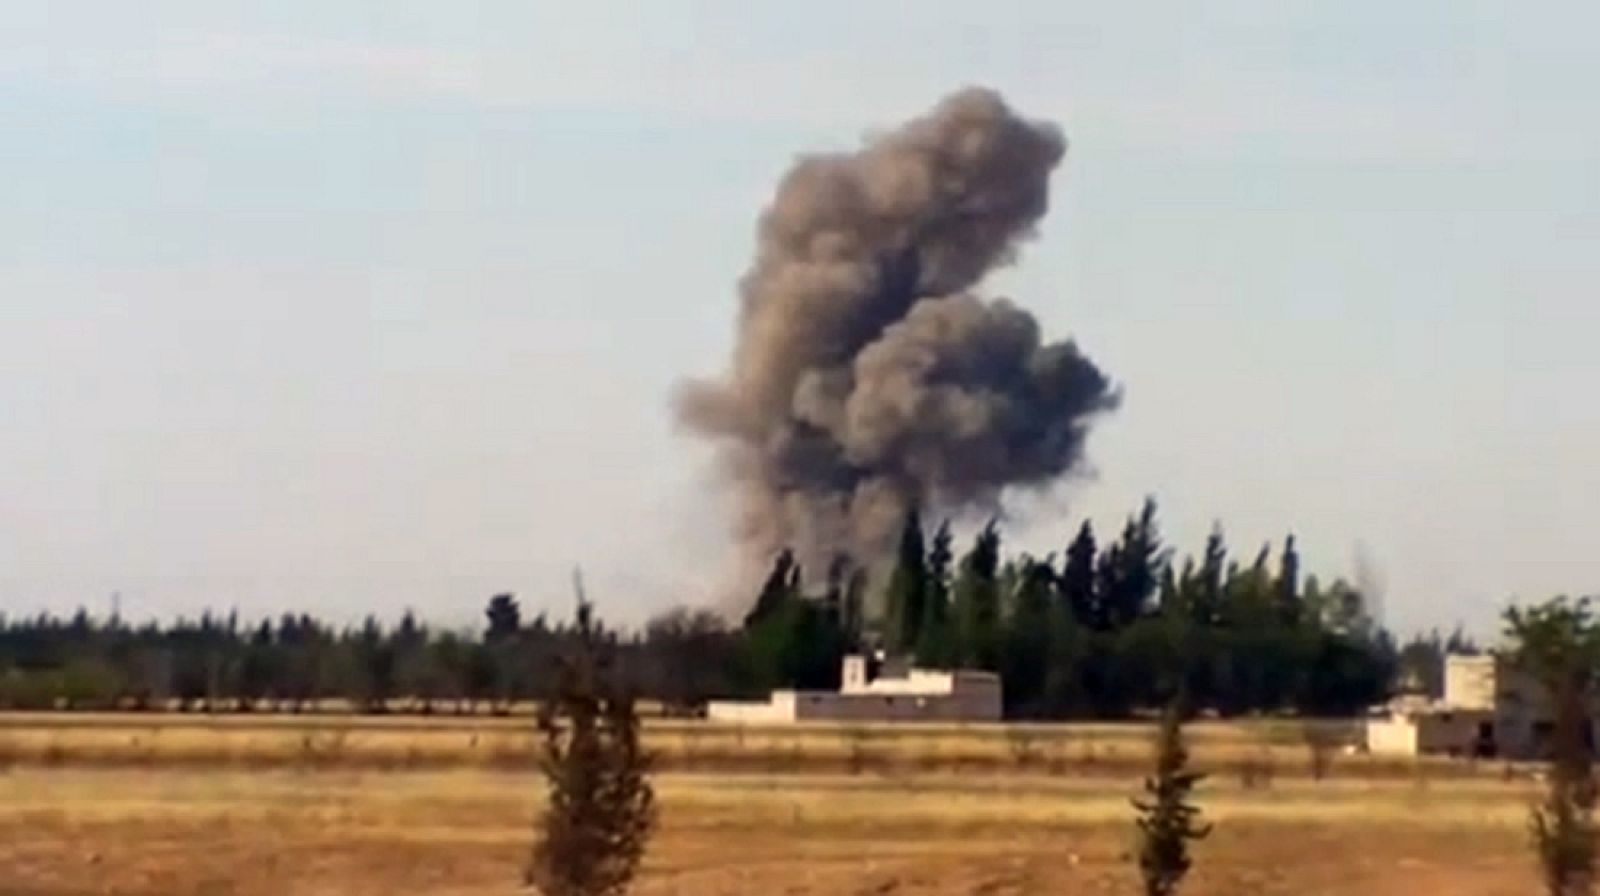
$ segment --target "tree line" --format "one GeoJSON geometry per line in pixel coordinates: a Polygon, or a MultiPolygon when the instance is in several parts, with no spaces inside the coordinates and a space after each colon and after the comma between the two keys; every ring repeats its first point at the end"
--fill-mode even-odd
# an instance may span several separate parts
{"type": "MultiPolygon", "coordinates": [[[[709,698],[758,696],[775,687],[837,687],[841,659],[847,652],[880,649],[930,665],[988,669],[1002,674],[1008,715],[1033,718],[1117,717],[1164,704],[1181,683],[1194,706],[1226,715],[1283,710],[1322,715],[1354,712],[1384,698],[1403,665],[1410,679],[1435,679],[1445,644],[1416,639],[1401,650],[1371,618],[1361,592],[1344,580],[1303,575],[1293,537],[1242,562],[1231,554],[1220,529],[1213,531],[1199,556],[1178,561],[1160,537],[1154,503],[1146,503],[1114,538],[1102,542],[1085,521],[1059,556],[1004,555],[1000,528],[989,524],[957,555],[948,523],[929,530],[915,511],[907,516],[893,562],[876,578],[840,558],[813,584],[790,552],[779,553],[744,619],[730,623],[709,610],[680,608],[658,615],[638,631],[612,634],[623,684],[670,711],[691,712],[709,698]]],[[[525,617],[515,596],[501,593],[488,600],[480,629],[463,631],[430,627],[408,611],[395,625],[373,618],[341,628],[304,613],[246,622],[233,613],[136,626],[80,611],[69,617],[0,618],[0,706],[16,708],[151,708],[301,712],[335,699],[364,712],[508,712],[517,702],[550,697],[552,660],[576,635],[570,623],[525,617]]]]}
{"type": "Polygon", "coordinates": [[[1394,639],[1371,618],[1364,595],[1346,580],[1303,575],[1292,535],[1277,553],[1265,545],[1247,562],[1232,556],[1220,528],[1214,529],[1199,556],[1177,561],[1160,536],[1155,503],[1147,501],[1115,538],[1101,542],[1089,521],[1082,524],[1060,555],[1003,557],[1001,532],[992,524],[979,531],[958,558],[948,523],[929,531],[915,510],[907,516],[876,613],[870,606],[869,576],[839,560],[828,569],[818,592],[811,594],[791,553],[780,553],[745,623],[755,677],[774,684],[826,687],[836,683],[838,656],[863,645],[915,658],[920,664],[988,669],[1002,674],[1008,715],[1037,718],[1117,717],[1166,704],[1181,687],[1194,707],[1226,715],[1282,711],[1321,715],[1352,713],[1386,698],[1400,661],[1394,639]]]}
{"type": "MultiPolygon", "coordinates": [[[[393,625],[370,616],[357,625],[338,626],[303,613],[245,622],[236,612],[133,625],[115,616],[97,617],[81,609],[71,616],[0,617],[0,709],[93,709],[311,712],[332,703],[364,713],[508,713],[519,703],[550,698],[555,687],[555,660],[581,636],[573,622],[551,622],[543,613],[527,619],[515,595],[503,592],[486,601],[481,628],[457,629],[430,626],[409,610],[393,625]]],[[[671,709],[686,710],[714,695],[754,693],[738,676],[741,634],[709,610],[678,608],[655,617],[640,633],[605,632],[618,657],[619,685],[671,709]]]]}

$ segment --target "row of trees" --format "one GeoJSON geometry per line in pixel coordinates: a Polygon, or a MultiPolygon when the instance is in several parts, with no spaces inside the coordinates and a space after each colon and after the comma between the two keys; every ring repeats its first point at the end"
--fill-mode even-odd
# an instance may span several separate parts
{"type": "MultiPolygon", "coordinates": [[[[333,700],[362,712],[508,712],[516,702],[550,697],[556,684],[553,661],[580,636],[571,622],[551,623],[543,614],[526,620],[515,596],[501,593],[487,601],[482,628],[462,631],[429,627],[408,611],[397,624],[386,625],[372,616],[359,625],[340,628],[303,613],[247,623],[234,614],[131,626],[114,616],[101,620],[81,610],[66,620],[49,615],[0,620],[0,708],[70,709],[174,707],[192,711],[309,711],[333,700]]],[[[734,676],[740,636],[709,611],[675,610],[653,620],[644,632],[629,636],[614,634],[623,683],[637,692],[680,708],[714,694],[741,692],[734,676]]]]}
{"type": "MultiPolygon", "coordinates": [[[[1000,529],[986,526],[958,557],[948,524],[928,532],[915,512],[907,518],[894,562],[876,577],[838,561],[813,585],[790,553],[779,555],[743,623],[733,627],[709,610],[676,609],[617,639],[618,673],[640,696],[686,712],[711,697],[758,695],[773,687],[835,687],[846,652],[880,647],[928,665],[984,668],[1002,674],[1009,713],[1034,718],[1115,717],[1162,704],[1182,684],[1195,705],[1225,714],[1288,710],[1318,714],[1347,713],[1383,699],[1403,655],[1367,614],[1362,594],[1341,579],[1325,586],[1314,576],[1302,576],[1294,540],[1243,563],[1232,557],[1220,531],[1213,532],[1200,555],[1178,562],[1160,537],[1154,504],[1147,503],[1114,539],[1101,543],[1086,522],[1059,556],[1004,555],[1000,529]]],[[[0,706],[145,707],[175,702],[180,708],[301,711],[336,698],[365,711],[506,711],[517,701],[549,697],[551,660],[575,635],[569,624],[525,618],[514,596],[501,593],[487,602],[481,629],[466,632],[430,628],[409,612],[394,626],[373,619],[341,629],[303,614],[245,623],[234,614],[135,626],[81,612],[70,618],[0,619],[0,706]]],[[[1442,645],[1418,641],[1406,647],[1411,678],[1434,678],[1442,645]]]]}
{"type": "MultiPolygon", "coordinates": [[[[864,645],[915,658],[922,664],[989,669],[1002,673],[1009,713],[1025,717],[1113,717],[1164,704],[1181,685],[1195,705],[1225,714],[1287,710],[1321,714],[1349,713],[1385,698],[1400,660],[1394,641],[1370,618],[1362,593],[1342,579],[1324,585],[1316,576],[1303,576],[1292,536],[1277,554],[1265,546],[1246,564],[1232,557],[1220,529],[1213,531],[1200,555],[1178,562],[1160,537],[1154,502],[1147,502],[1116,538],[1102,544],[1085,521],[1060,555],[1003,557],[1001,533],[993,524],[981,530],[958,559],[947,523],[928,533],[915,511],[905,521],[894,563],[883,582],[880,612],[872,613],[867,575],[834,563],[817,593],[810,593],[792,554],[779,555],[745,624],[751,675],[764,683],[824,687],[836,682],[839,655],[864,645]]],[[[1414,658],[1420,667],[1431,661],[1420,646],[1414,658]]]]}

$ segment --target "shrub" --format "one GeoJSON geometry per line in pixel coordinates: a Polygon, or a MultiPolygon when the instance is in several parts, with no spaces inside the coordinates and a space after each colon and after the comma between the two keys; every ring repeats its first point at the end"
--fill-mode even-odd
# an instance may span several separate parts
{"type": "Polygon", "coordinates": [[[1006,738],[1013,765],[1019,769],[1029,769],[1040,761],[1041,753],[1037,741],[1036,732],[1019,723],[1006,727],[1006,738]]]}
{"type": "Polygon", "coordinates": [[[1138,862],[1146,896],[1172,896],[1192,865],[1188,845],[1207,836],[1212,828],[1198,823],[1200,809],[1190,801],[1193,789],[1204,776],[1188,769],[1188,753],[1182,738],[1182,700],[1174,700],[1164,713],[1156,738],[1155,771],[1144,783],[1146,798],[1131,801],[1140,814],[1137,823],[1139,837],[1138,862]]]}
{"type": "Polygon", "coordinates": [[[640,745],[640,722],[633,696],[613,683],[608,636],[593,619],[591,607],[579,597],[573,650],[559,660],[556,694],[540,706],[539,727],[543,737],[540,766],[548,790],[548,802],[538,822],[540,834],[524,879],[548,896],[616,896],[626,891],[642,858],[657,815],[649,776],[652,758],[640,745]]]}
{"type": "Polygon", "coordinates": [[[1331,769],[1336,752],[1343,742],[1342,733],[1327,724],[1311,720],[1302,723],[1300,733],[1307,750],[1309,772],[1313,780],[1319,781],[1327,777],[1331,769]]]}

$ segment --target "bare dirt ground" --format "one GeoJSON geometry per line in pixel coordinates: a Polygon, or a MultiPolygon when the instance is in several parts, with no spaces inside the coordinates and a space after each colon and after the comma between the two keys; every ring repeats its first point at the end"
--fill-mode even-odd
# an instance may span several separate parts
{"type": "MultiPolygon", "coordinates": [[[[126,894],[130,896],[318,896],[407,893],[470,896],[516,893],[540,792],[534,775],[502,770],[417,771],[44,768],[20,765],[0,774],[0,895],[126,894]]],[[[1137,877],[1127,856],[1135,778],[1022,775],[670,775],[659,777],[663,826],[636,892],[644,895],[741,896],[760,894],[868,896],[1021,896],[1025,894],[1134,894],[1137,877]]],[[[1217,832],[1198,847],[1196,872],[1185,892],[1194,896],[1514,896],[1536,891],[1525,835],[1529,784],[1503,780],[1281,780],[1249,790],[1221,775],[1202,790],[1202,801],[1217,832]]]]}

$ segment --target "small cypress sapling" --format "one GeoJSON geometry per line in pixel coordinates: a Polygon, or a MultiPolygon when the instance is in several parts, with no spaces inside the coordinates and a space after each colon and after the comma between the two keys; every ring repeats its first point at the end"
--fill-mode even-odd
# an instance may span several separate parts
{"type": "Polygon", "coordinates": [[[538,723],[544,738],[539,766],[547,784],[548,802],[539,821],[540,836],[525,875],[525,883],[537,886],[545,896],[618,896],[628,890],[655,824],[656,808],[649,778],[652,757],[640,746],[640,722],[633,697],[614,682],[607,637],[580,594],[570,653],[560,658],[556,694],[541,706],[538,723]]]}
{"type": "Polygon", "coordinates": [[[1144,781],[1145,797],[1131,800],[1138,813],[1138,863],[1146,896],[1172,896],[1192,865],[1189,842],[1201,840],[1211,832],[1211,826],[1198,824],[1200,809],[1191,802],[1193,789],[1205,775],[1188,769],[1188,754],[1182,735],[1183,699],[1179,697],[1170,702],[1163,715],[1156,739],[1154,774],[1144,781]]]}

